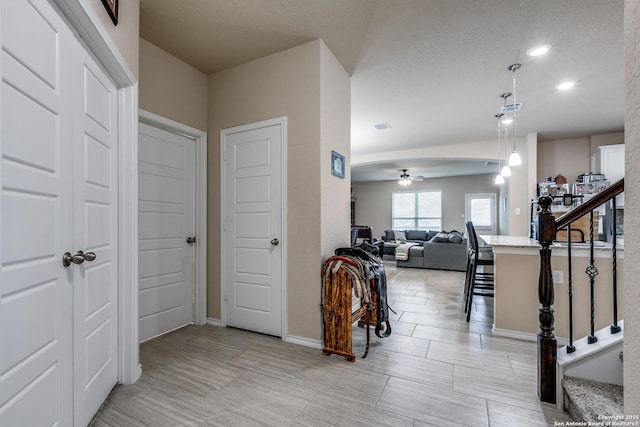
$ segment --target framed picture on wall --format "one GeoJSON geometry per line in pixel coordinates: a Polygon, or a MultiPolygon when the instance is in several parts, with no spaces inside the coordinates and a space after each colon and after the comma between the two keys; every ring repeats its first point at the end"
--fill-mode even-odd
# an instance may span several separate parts
{"type": "Polygon", "coordinates": [[[332,150],[331,155],[331,174],[340,178],[345,178],[345,157],[342,155],[332,150]]]}
{"type": "Polygon", "coordinates": [[[101,0],[109,15],[114,25],[117,25],[118,19],[118,6],[119,0],[101,0]]]}

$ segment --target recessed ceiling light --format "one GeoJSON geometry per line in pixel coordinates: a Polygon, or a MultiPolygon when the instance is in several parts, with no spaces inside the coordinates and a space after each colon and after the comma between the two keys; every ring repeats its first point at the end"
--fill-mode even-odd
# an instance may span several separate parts
{"type": "Polygon", "coordinates": [[[541,45],[530,48],[527,52],[527,55],[530,56],[534,57],[539,56],[546,54],[549,50],[551,46],[544,44],[546,45],[541,45]]]}
{"type": "Polygon", "coordinates": [[[383,130],[385,130],[391,128],[391,127],[387,122],[383,122],[385,123],[382,123],[374,125],[374,128],[380,131],[383,130]]]}
{"type": "Polygon", "coordinates": [[[508,125],[513,123],[513,119],[511,118],[508,118],[504,119],[500,122],[504,125],[508,125]]]}
{"type": "Polygon", "coordinates": [[[557,88],[556,89],[564,91],[573,88],[575,84],[575,81],[565,81],[555,86],[557,88]]]}

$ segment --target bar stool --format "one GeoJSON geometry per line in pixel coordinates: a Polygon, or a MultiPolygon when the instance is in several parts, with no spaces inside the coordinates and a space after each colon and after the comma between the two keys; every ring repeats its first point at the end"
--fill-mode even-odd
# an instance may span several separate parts
{"type": "Polygon", "coordinates": [[[465,290],[464,294],[466,319],[469,323],[473,297],[474,295],[479,296],[494,297],[494,274],[483,271],[478,273],[478,266],[493,266],[494,260],[492,248],[487,246],[479,246],[476,232],[472,222],[468,220],[465,224],[468,236],[469,246],[466,275],[465,280],[465,290]]]}

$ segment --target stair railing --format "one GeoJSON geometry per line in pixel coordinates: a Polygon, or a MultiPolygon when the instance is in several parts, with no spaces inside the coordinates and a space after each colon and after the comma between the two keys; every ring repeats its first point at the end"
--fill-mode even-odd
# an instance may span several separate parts
{"type": "Polygon", "coordinates": [[[539,309],[539,332],[537,337],[538,359],[538,397],[543,402],[556,404],[556,379],[557,341],[554,334],[554,292],[551,263],[551,246],[556,239],[557,231],[566,228],[567,236],[569,311],[569,339],[568,352],[576,351],[573,345],[573,308],[572,304],[573,290],[573,279],[571,259],[571,224],[585,215],[589,215],[589,265],[585,272],[589,276],[590,292],[590,334],[588,338],[588,344],[596,343],[597,339],[595,335],[595,298],[594,293],[595,281],[598,271],[594,261],[594,210],[610,200],[612,204],[612,221],[613,237],[612,242],[613,288],[613,321],[610,332],[616,333],[621,330],[617,318],[617,261],[615,203],[615,197],[624,191],[624,180],[622,179],[570,211],[557,218],[551,212],[552,197],[543,196],[538,199],[540,209],[537,215],[536,237],[540,245],[540,267],[538,287],[539,309]]]}

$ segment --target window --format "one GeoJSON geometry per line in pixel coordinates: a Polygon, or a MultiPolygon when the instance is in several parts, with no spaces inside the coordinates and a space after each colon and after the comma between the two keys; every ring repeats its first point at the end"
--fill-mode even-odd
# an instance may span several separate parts
{"type": "Polygon", "coordinates": [[[433,230],[440,231],[442,222],[441,191],[424,191],[422,192],[404,192],[392,194],[392,229],[397,230],[433,230]]]}
{"type": "Polygon", "coordinates": [[[495,193],[481,193],[479,194],[466,194],[466,220],[472,221],[477,232],[481,232],[485,234],[495,234],[496,228],[496,197],[495,193]]]}

